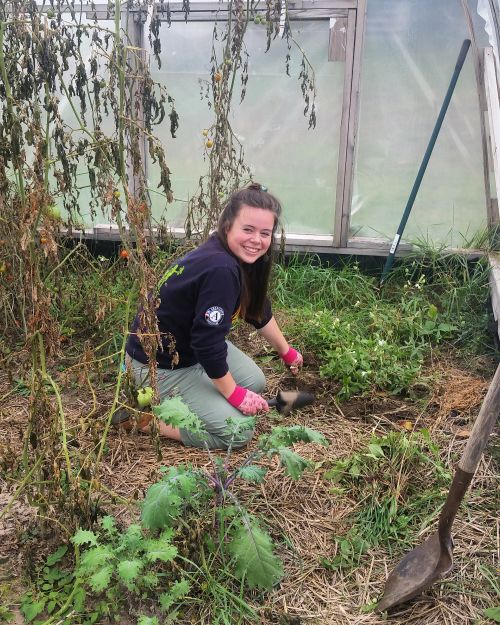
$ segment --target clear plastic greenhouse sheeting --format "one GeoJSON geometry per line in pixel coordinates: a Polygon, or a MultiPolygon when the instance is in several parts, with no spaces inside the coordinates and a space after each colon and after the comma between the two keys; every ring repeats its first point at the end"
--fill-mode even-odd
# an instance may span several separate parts
{"type": "Polygon", "coordinates": [[[499,37],[498,27],[495,23],[494,10],[498,16],[500,13],[500,0],[478,0],[477,5],[477,13],[484,21],[484,29],[487,33],[489,46],[493,48],[497,68],[500,68],[499,45],[500,44],[499,37]]]}
{"type": "MultiPolygon", "coordinates": [[[[314,130],[309,130],[299,83],[301,56],[295,45],[291,50],[290,77],[285,72],[286,43],[277,37],[267,54],[265,27],[249,24],[245,43],[249,54],[249,76],[245,100],[240,104],[240,92],[237,88],[232,106],[231,126],[242,145],[254,179],[264,184],[279,197],[284,206],[284,222],[288,232],[330,234],[333,230],[338,152],[345,62],[328,62],[329,20],[307,22],[293,22],[292,27],[295,38],[305,51],[315,71],[318,95],[316,103],[317,125],[314,130]]],[[[158,72],[151,68],[154,79],[163,84],[174,98],[180,126],[175,140],[170,139],[168,126],[165,122],[158,130],[158,136],[168,147],[167,154],[172,175],[175,203],[167,206],[162,197],[153,195],[153,213],[157,218],[166,208],[169,224],[182,227],[185,220],[187,200],[197,192],[199,176],[207,172],[208,163],[204,158],[205,138],[202,133],[211,126],[213,117],[206,100],[200,97],[200,81],[210,80],[210,60],[213,23],[177,23],[169,28],[163,23],[161,32],[162,52],[162,70],[158,72]]],[[[149,187],[155,188],[158,180],[152,179],[149,187]]]]}
{"type": "MultiPolygon", "coordinates": [[[[433,129],[453,72],[462,41],[469,36],[461,3],[456,0],[400,0],[396,3],[389,0],[369,0],[368,7],[362,75],[359,131],[350,235],[393,239],[433,129]]],[[[469,242],[486,227],[486,206],[478,97],[472,55],[469,51],[403,237],[406,241],[417,241],[460,247],[469,242]]],[[[483,24],[477,23],[478,45],[488,45],[483,24]],[[481,28],[484,34],[481,42],[481,28]]]]}

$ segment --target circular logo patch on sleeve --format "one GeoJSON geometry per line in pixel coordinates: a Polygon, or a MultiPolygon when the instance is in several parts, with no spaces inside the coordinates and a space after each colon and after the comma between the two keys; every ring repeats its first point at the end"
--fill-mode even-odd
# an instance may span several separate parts
{"type": "Polygon", "coordinates": [[[218,306],[213,306],[206,310],[205,315],[205,319],[208,324],[214,326],[219,325],[223,321],[224,317],[224,312],[222,308],[218,306]]]}

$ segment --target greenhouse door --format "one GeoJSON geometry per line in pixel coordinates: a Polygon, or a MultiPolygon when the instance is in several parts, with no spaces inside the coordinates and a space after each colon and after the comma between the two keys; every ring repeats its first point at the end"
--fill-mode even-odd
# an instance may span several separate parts
{"type": "Polygon", "coordinates": [[[339,155],[338,161],[333,233],[333,248],[346,248],[348,243],[350,213],[351,209],[354,165],[358,124],[359,92],[363,38],[366,12],[366,0],[359,0],[354,7],[347,10],[346,51],[342,112],[340,120],[339,155]]]}

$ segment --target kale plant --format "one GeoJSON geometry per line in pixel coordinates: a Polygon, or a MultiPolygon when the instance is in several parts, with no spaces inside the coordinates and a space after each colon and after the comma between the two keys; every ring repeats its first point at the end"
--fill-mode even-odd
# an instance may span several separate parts
{"type": "MultiPolygon", "coordinates": [[[[211,465],[211,471],[183,466],[164,468],[162,480],[149,488],[143,501],[141,519],[144,526],[151,530],[162,531],[179,527],[190,515],[203,516],[211,508],[213,517],[212,530],[203,538],[208,550],[231,562],[233,575],[248,587],[270,590],[283,576],[282,564],[274,552],[274,544],[262,522],[248,511],[234,492],[236,480],[242,480],[258,484],[264,480],[268,469],[257,462],[262,459],[278,456],[287,475],[297,480],[310,463],[290,448],[296,442],[312,442],[327,445],[324,435],[304,426],[274,427],[270,433],[260,436],[254,451],[236,466],[232,464],[231,445],[223,457],[217,456],[207,448],[211,465]]],[[[197,419],[177,396],[165,401],[154,409],[155,414],[165,422],[176,427],[193,427],[197,419]]],[[[247,417],[235,422],[227,421],[234,439],[239,432],[254,428],[255,422],[254,417],[247,417]]]]}

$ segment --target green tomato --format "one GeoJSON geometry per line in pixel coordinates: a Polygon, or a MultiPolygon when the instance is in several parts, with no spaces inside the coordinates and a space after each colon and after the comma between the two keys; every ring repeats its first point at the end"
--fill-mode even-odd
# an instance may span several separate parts
{"type": "Polygon", "coordinates": [[[151,405],[154,393],[153,388],[149,386],[139,389],[137,395],[137,401],[140,408],[144,408],[151,405]]]}
{"type": "Polygon", "coordinates": [[[54,219],[57,220],[61,220],[61,212],[59,208],[55,205],[52,205],[48,207],[47,211],[49,216],[54,219]]]}

